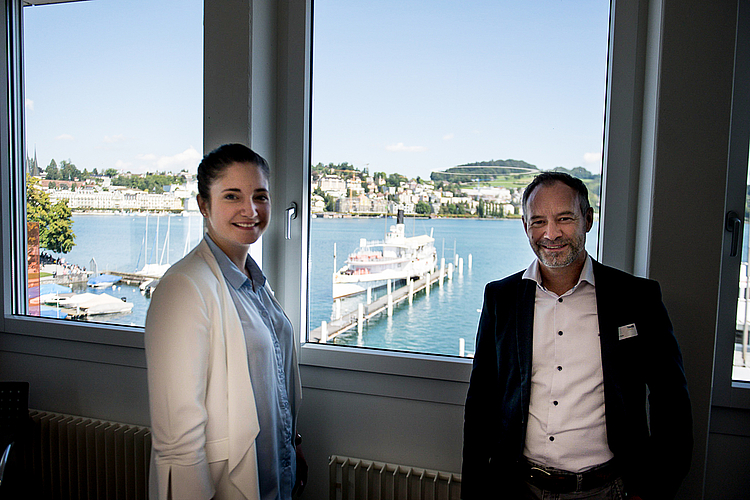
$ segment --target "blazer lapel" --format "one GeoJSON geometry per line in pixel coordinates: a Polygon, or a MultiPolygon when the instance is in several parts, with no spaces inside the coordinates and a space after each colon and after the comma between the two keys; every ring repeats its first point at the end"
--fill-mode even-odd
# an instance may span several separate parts
{"type": "Polygon", "coordinates": [[[618,312],[621,302],[617,297],[617,286],[607,274],[606,268],[594,260],[593,267],[596,283],[596,290],[597,310],[599,327],[605,398],[610,398],[617,393],[616,360],[616,353],[618,346],[618,337],[617,330],[618,312]]]}

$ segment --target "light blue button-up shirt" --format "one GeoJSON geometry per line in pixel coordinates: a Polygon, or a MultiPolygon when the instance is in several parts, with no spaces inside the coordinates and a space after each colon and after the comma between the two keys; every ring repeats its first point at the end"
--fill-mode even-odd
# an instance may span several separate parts
{"type": "Polygon", "coordinates": [[[256,439],[260,495],[263,500],[289,500],[295,480],[296,464],[293,433],[295,390],[294,382],[293,349],[294,336],[292,326],[285,314],[271,298],[265,285],[266,279],[261,270],[248,254],[245,265],[251,277],[247,277],[206,234],[205,238],[226,280],[231,295],[239,315],[246,341],[250,376],[253,389],[260,427],[260,432],[256,439]]]}

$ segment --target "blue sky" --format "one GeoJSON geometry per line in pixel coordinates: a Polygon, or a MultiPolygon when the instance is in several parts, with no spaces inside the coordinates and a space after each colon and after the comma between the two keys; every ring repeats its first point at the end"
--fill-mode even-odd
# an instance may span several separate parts
{"type": "Polygon", "coordinates": [[[606,55],[609,1],[542,1],[478,1],[434,0],[426,3],[409,0],[360,1],[356,0],[328,0],[315,3],[315,23],[313,163],[346,161],[373,171],[397,171],[415,176],[469,162],[496,159],[521,159],[547,170],[556,166],[600,169],[606,69],[606,55]]]}
{"type": "Polygon", "coordinates": [[[58,162],[70,159],[80,170],[97,168],[100,172],[108,168],[136,172],[163,170],[176,172],[184,167],[194,172],[202,154],[202,31],[203,23],[202,2],[194,0],[95,0],[85,2],[24,8],[25,25],[26,139],[30,155],[36,149],[40,165],[45,167],[53,157],[58,162]]]}
{"type": "MultiPolygon", "coordinates": [[[[501,1],[413,0],[316,0],[314,6],[313,163],[348,162],[360,168],[429,178],[429,172],[472,161],[510,158],[523,160],[543,168],[583,166],[595,171],[600,169],[609,2],[602,0],[501,1]]],[[[33,155],[34,146],[43,167],[52,159],[70,159],[79,169],[158,170],[194,170],[202,151],[202,3],[195,0],[96,0],[87,2],[25,8],[27,146],[33,155]]]]}

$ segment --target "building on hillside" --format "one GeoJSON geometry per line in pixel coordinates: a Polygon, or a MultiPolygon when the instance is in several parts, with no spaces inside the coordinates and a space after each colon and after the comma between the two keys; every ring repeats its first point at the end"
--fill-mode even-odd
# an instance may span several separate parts
{"type": "Polygon", "coordinates": [[[334,175],[325,175],[320,178],[318,182],[318,187],[327,194],[334,196],[344,196],[346,193],[346,181],[334,175]]]}

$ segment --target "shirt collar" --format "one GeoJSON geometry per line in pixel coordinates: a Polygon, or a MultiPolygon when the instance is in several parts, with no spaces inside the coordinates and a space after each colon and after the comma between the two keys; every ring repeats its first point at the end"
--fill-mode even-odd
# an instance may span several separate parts
{"type": "Polygon", "coordinates": [[[227,282],[234,288],[239,290],[246,282],[254,291],[265,285],[266,279],[258,265],[249,254],[246,257],[246,267],[250,273],[251,279],[246,276],[213,241],[207,232],[204,237],[218,264],[227,282]]]}
{"type": "MultiPolygon", "coordinates": [[[[593,286],[595,286],[595,280],[593,270],[592,258],[587,254],[582,270],[577,283],[574,289],[578,287],[582,281],[587,282],[593,286]]],[[[539,269],[539,262],[536,258],[529,266],[523,274],[522,278],[534,281],[541,287],[543,288],[541,275],[539,269]]]]}

